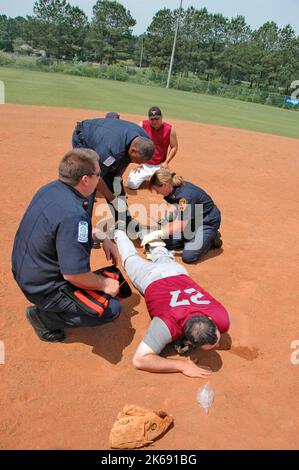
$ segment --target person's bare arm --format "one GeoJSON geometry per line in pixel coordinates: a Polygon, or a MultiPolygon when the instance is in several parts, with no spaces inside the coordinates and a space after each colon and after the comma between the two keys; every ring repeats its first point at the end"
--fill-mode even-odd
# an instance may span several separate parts
{"type": "Polygon", "coordinates": [[[166,238],[170,236],[168,235],[171,235],[183,232],[188,223],[188,221],[186,220],[175,220],[164,226],[163,227],[163,237],[166,238]]]}
{"type": "Polygon", "coordinates": [[[188,359],[172,359],[164,358],[154,353],[153,350],[142,341],[141,342],[137,349],[133,359],[133,364],[135,368],[143,370],[150,372],[180,372],[189,377],[198,378],[205,378],[211,374],[211,371],[203,368],[198,367],[192,360],[188,359]]]}
{"type": "Polygon", "coordinates": [[[116,246],[111,239],[110,239],[106,237],[103,241],[102,244],[102,245],[107,261],[111,261],[114,265],[117,265],[118,263],[118,251],[116,246]]]}
{"type": "Polygon", "coordinates": [[[100,177],[99,180],[97,187],[97,190],[110,202],[115,198],[114,194],[110,191],[104,180],[100,177]]]}
{"type": "Polygon", "coordinates": [[[76,274],[63,274],[64,279],[77,287],[85,289],[95,290],[99,290],[108,294],[112,296],[112,297],[116,296],[119,290],[119,282],[113,279],[102,276],[96,274],[90,271],[86,273],[76,274]]]}
{"type": "Polygon", "coordinates": [[[176,154],[178,150],[178,141],[175,129],[176,128],[172,127],[170,135],[170,139],[169,146],[170,148],[166,159],[165,162],[163,162],[161,166],[167,167],[176,154]]]}

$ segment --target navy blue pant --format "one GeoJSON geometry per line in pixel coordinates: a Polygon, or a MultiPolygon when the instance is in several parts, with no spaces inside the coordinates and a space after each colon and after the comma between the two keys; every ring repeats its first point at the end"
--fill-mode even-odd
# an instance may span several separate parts
{"type": "Polygon", "coordinates": [[[221,221],[221,214],[218,208],[215,205],[214,208],[204,217],[202,225],[197,230],[194,237],[190,240],[186,240],[183,236],[183,234],[178,237],[165,240],[166,246],[169,250],[183,248],[182,259],[184,262],[189,264],[198,261],[206,255],[213,246],[213,242],[216,237],[221,221]]]}
{"type": "MultiPolygon", "coordinates": [[[[79,327],[91,327],[100,325],[114,320],[121,314],[122,305],[120,301],[114,298],[109,299],[108,307],[104,312],[100,318],[97,314],[89,314],[83,310],[73,301],[60,292],[56,292],[46,298],[44,302],[34,302],[37,308],[41,320],[47,329],[51,330],[79,327]]],[[[32,301],[34,299],[28,299],[32,301]]]]}

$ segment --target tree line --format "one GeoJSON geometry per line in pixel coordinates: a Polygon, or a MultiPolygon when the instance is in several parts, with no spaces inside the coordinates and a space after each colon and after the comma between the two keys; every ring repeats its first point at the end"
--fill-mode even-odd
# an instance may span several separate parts
{"type": "MultiPolygon", "coordinates": [[[[18,52],[29,53],[34,50],[44,50],[47,58],[53,58],[66,61],[94,62],[108,65],[115,64],[148,68],[158,72],[164,72],[168,69],[177,19],[180,10],[161,9],[154,16],[145,33],[139,36],[134,36],[132,30],[136,23],[129,10],[117,1],[98,0],[93,7],[93,15],[90,21],[82,9],[72,6],[65,0],[39,0],[34,3],[32,16],[11,18],[0,14],[0,49],[9,52],[18,52]]],[[[227,84],[246,83],[249,88],[256,88],[279,91],[288,94],[292,80],[299,79],[299,40],[290,24],[280,29],[275,22],[267,22],[256,30],[252,30],[243,16],[228,18],[221,14],[210,14],[206,8],[198,9],[190,7],[181,11],[179,31],[173,71],[176,77],[197,78],[204,80],[227,84]]]]}

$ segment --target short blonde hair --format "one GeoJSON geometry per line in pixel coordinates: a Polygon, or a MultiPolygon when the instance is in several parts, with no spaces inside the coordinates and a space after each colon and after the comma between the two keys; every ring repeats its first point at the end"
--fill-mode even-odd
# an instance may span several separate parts
{"type": "Polygon", "coordinates": [[[161,186],[166,183],[169,183],[174,187],[182,186],[184,184],[184,180],[181,176],[177,176],[176,173],[169,172],[171,171],[165,168],[161,168],[155,172],[152,176],[149,183],[149,187],[151,190],[153,186],[161,186]]]}

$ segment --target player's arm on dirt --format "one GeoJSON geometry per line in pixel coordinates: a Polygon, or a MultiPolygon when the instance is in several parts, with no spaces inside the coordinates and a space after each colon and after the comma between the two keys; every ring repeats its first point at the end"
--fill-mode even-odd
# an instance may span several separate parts
{"type": "Polygon", "coordinates": [[[135,368],[144,370],[150,372],[159,372],[157,373],[166,372],[180,372],[189,377],[200,378],[206,378],[212,372],[203,368],[198,367],[192,360],[188,359],[185,360],[181,359],[172,359],[164,358],[158,355],[148,346],[143,341],[142,340],[137,349],[133,358],[133,364],[135,368]]]}
{"type": "Polygon", "coordinates": [[[178,141],[175,129],[172,125],[171,134],[170,132],[169,151],[166,160],[162,164],[161,166],[163,167],[167,167],[172,159],[174,158],[178,150],[178,141]]]}

